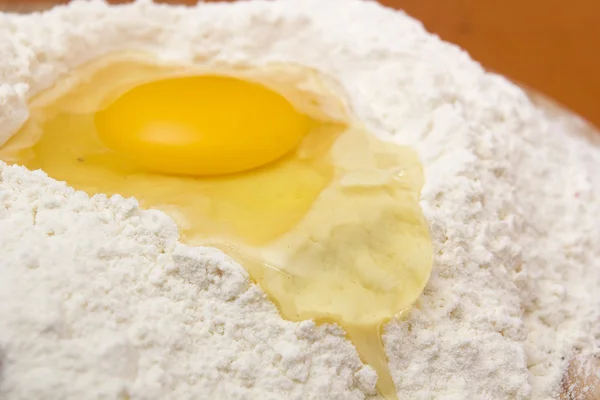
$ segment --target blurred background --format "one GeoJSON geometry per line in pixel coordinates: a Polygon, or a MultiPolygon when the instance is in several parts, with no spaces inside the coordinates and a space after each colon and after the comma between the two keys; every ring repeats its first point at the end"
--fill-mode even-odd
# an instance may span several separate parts
{"type": "MultiPolygon", "coordinates": [[[[445,40],[458,44],[489,69],[504,75],[518,83],[551,97],[600,127],[600,0],[505,0],[501,1],[481,0],[379,0],[384,5],[404,10],[409,14],[422,21],[427,29],[445,40]]],[[[0,0],[0,9],[4,11],[25,12],[47,8],[68,1],[32,0],[0,0]]],[[[173,0],[164,2],[182,4],[195,4],[196,0],[173,0]]],[[[126,1],[110,0],[112,4],[126,1]]]]}

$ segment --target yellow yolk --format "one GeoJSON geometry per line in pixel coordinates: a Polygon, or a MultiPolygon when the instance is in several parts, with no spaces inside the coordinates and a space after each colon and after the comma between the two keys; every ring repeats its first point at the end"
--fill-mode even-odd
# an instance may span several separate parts
{"type": "MultiPolygon", "coordinates": [[[[44,171],[49,175],[91,195],[99,193],[136,197],[142,207],[161,209],[178,223],[182,242],[218,247],[240,263],[276,304],[283,318],[294,321],[309,320],[340,323],[364,360],[378,372],[378,390],[388,399],[396,399],[396,391],[379,333],[381,325],[409,307],[424,288],[432,267],[432,247],[427,226],[418,202],[423,179],[422,168],[413,150],[377,140],[360,126],[319,121],[298,112],[292,105],[303,99],[282,96],[257,83],[229,77],[210,75],[170,78],[160,69],[132,60],[112,68],[104,65],[81,87],[59,97],[46,93],[52,101],[33,101],[30,121],[0,149],[0,159],[44,171]],[[144,77],[142,84],[127,81],[130,76],[144,77]],[[121,94],[106,101],[115,90],[121,94]],[[124,82],[131,86],[116,88],[124,82]]],[[[308,83],[299,90],[286,90],[296,96],[315,96],[303,104],[326,104],[333,94],[308,83]]],[[[315,71],[305,70],[306,75],[315,81],[315,71]]],[[[280,83],[282,76],[272,77],[280,83]]]]}
{"type": "Polygon", "coordinates": [[[309,118],[298,113],[284,97],[260,85],[230,77],[216,76],[196,76],[169,79],[148,83],[135,87],[120,97],[106,109],[96,114],[95,121],[99,138],[109,148],[136,161],[140,165],[157,172],[192,175],[221,175],[249,170],[277,160],[298,145],[302,137],[308,132],[309,118]]]}

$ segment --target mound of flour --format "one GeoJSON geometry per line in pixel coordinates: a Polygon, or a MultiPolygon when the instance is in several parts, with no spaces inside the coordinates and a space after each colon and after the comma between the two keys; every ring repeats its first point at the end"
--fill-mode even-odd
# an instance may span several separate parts
{"type": "MultiPolygon", "coordinates": [[[[435,250],[434,272],[422,297],[403,321],[392,321],[385,327],[384,342],[400,399],[546,399],[556,396],[564,369],[573,353],[582,357],[598,352],[600,337],[600,143],[566,128],[566,120],[546,114],[519,89],[500,77],[487,73],[465,53],[425,32],[417,21],[373,3],[354,0],[301,0],[228,4],[203,4],[191,9],[154,5],[146,1],[112,8],[101,2],[79,2],[44,13],[28,15],[0,14],[0,145],[27,119],[26,101],[82,63],[115,50],[144,50],[173,61],[261,65],[275,60],[311,66],[340,81],[355,112],[375,135],[416,147],[425,167],[426,180],[421,205],[430,224],[435,250]]],[[[245,270],[214,249],[181,246],[174,223],[162,212],[140,210],[135,199],[84,195],[42,173],[0,163],[0,399],[361,399],[376,396],[375,377],[337,326],[285,322],[263,292],[251,282],[245,270]]]]}

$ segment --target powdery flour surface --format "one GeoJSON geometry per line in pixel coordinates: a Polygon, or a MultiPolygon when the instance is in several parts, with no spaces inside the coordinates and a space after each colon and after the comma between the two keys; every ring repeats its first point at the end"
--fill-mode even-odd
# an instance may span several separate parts
{"type": "MultiPolygon", "coordinates": [[[[274,61],[293,62],[316,68],[341,83],[355,112],[375,135],[416,147],[427,174],[421,204],[429,222],[436,253],[433,274],[427,288],[405,321],[392,321],[385,327],[384,342],[400,399],[548,399],[554,397],[571,354],[597,354],[600,340],[600,174],[600,143],[592,138],[566,131],[564,120],[544,114],[522,91],[504,79],[484,72],[467,54],[425,32],[421,25],[407,16],[368,2],[333,0],[300,0],[223,5],[207,4],[190,9],[154,5],[146,2],[112,8],[100,2],[79,2],[44,13],[24,16],[0,13],[0,144],[27,118],[26,101],[82,63],[115,50],[145,50],[172,61],[258,65],[274,61]]],[[[192,399],[203,398],[254,399],[363,399],[376,395],[374,370],[363,365],[339,327],[284,321],[260,289],[251,283],[245,270],[214,249],[181,246],[174,223],[162,212],[140,210],[135,199],[84,195],[38,172],[0,163],[0,399],[192,399]]]]}

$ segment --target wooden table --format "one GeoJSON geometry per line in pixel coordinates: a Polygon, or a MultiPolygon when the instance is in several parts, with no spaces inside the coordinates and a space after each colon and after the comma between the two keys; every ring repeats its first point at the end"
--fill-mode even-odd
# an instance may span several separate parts
{"type": "Polygon", "coordinates": [[[457,44],[465,49],[485,66],[508,77],[517,82],[537,90],[557,100],[600,127],[600,0],[503,0],[499,1],[485,0],[381,0],[384,4],[402,9],[424,22],[425,27],[446,40],[457,44]]]}

